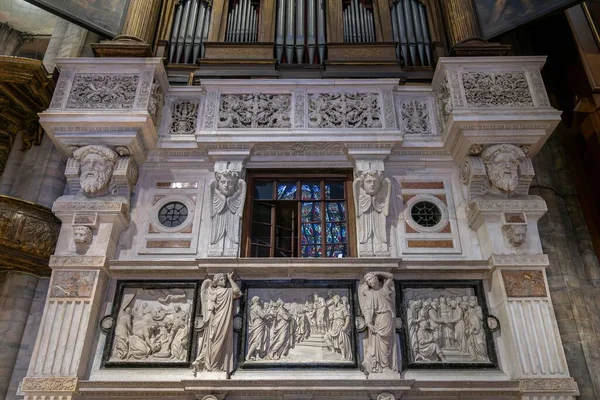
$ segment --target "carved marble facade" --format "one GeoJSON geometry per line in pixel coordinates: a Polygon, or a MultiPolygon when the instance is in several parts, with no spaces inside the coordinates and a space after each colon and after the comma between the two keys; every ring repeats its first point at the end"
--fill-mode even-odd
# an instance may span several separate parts
{"type": "MultiPolygon", "coordinates": [[[[53,210],[63,223],[51,265],[53,272],[51,292],[23,391],[28,399],[59,392],[83,398],[147,397],[158,391],[168,397],[216,399],[281,398],[385,399],[414,398],[451,391],[459,397],[509,399],[553,395],[571,399],[579,393],[569,374],[546,284],[547,257],[543,254],[536,223],[548,209],[543,199],[527,194],[534,173],[531,160],[556,125],[560,114],[549,106],[539,73],[543,59],[504,57],[500,59],[440,59],[431,87],[400,86],[396,80],[202,80],[201,86],[169,87],[160,59],[140,61],[121,59],[65,60],[52,107],[39,117],[49,136],[67,159],[68,193],[55,202],[53,210]],[[270,234],[282,226],[275,217],[271,226],[253,209],[260,188],[253,179],[254,170],[297,181],[304,172],[326,175],[332,171],[345,173],[346,241],[355,257],[291,258],[240,257],[242,249],[253,244],[252,222],[266,224],[270,234]],[[77,344],[64,347],[74,332],[77,344]]],[[[302,214],[301,206],[289,209],[290,215],[302,214]]],[[[324,188],[323,202],[332,201],[324,188]]]]}

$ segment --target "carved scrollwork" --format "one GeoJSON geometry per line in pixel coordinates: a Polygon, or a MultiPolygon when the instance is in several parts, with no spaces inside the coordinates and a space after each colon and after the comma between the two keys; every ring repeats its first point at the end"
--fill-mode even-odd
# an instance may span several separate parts
{"type": "Polygon", "coordinates": [[[190,134],[194,134],[196,130],[196,123],[199,107],[199,102],[194,100],[182,100],[173,103],[171,114],[170,134],[176,134],[181,135],[190,134]]]}
{"type": "Polygon", "coordinates": [[[218,128],[234,129],[245,128],[291,128],[291,95],[287,94],[274,94],[256,93],[254,94],[229,94],[221,96],[219,115],[218,128]]]}
{"type": "Polygon", "coordinates": [[[379,97],[377,93],[320,93],[316,94],[309,94],[308,98],[309,112],[309,128],[378,128],[382,127],[381,116],[381,110],[378,99],[379,97]]]}
{"type": "Polygon", "coordinates": [[[77,384],[77,377],[59,377],[37,378],[27,377],[23,379],[22,388],[23,392],[28,392],[32,391],[37,392],[54,392],[75,391],[77,384]]]}
{"type": "Polygon", "coordinates": [[[133,107],[139,80],[139,75],[135,74],[77,74],[74,79],[67,103],[66,108],[71,109],[130,109],[133,107]]]}
{"type": "Polygon", "coordinates": [[[463,72],[462,77],[468,107],[533,107],[534,105],[527,80],[523,71],[495,73],[487,72],[463,72]]]}
{"type": "Polygon", "coordinates": [[[407,100],[402,103],[401,108],[401,116],[406,132],[412,134],[422,134],[431,133],[431,126],[429,114],[429,105],[428,101],[420,100],[407,100]]]}

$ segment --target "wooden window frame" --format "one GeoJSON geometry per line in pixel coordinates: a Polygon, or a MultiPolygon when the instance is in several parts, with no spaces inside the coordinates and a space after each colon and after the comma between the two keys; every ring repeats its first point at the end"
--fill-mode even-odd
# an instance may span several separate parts
{"type": "MultiPolygon", "coordinates": [[[[252,217],[254,198],[254,185],[259,180],[273,179],[278,181],[295,180],[310,180],[343,179],[344,183],[344,193],[346,204],[346,218],[347,256],[344,258],[351,258],[356,257],[357,250],[356,241],[356,225],[355,208],[352,189],[353,175],[351,170],[334,171],[330,170],[316,171],[311,170],[304,173],[293,172],[286,170],[249,170],[246,177],[247,183],[247,192],[242,227],[241,257],[250,258],[256,258],[251,256],[251,251],[252,245],[251,241],[252,217]]],[[[326,243],[322,242],[323,254],[325,254],[326,248],[326,243]]],[[[301,203],[301,193],[299,193],[296,202],[301,203]]],[[[273,254],[274,244],[271,245],[272,249],[270,258],[275,258],[273,254]]],[[[314,200],[326,203],[323,192],[323,198],[320,200],[314,200]]],[[[322,222],[324,225],[326,216],[322,214],[322,222]]],[[[326,259],[332,257],[314,257],[318,259],[326,259]]],[[[294,258],[307,258],[298,255],[294,258]]],[[[273,224],[272,230],[276,228],[273,224]]],[[[296,246],[300,248],[301,244],[296,246]]]]}

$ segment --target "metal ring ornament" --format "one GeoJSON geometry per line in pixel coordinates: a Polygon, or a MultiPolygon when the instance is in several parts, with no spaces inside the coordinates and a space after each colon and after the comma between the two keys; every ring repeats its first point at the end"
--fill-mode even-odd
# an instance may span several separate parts
{"type": "Polygon", "coordinates": [[[100,328],[102,332],[106,333],[111,330],[114,324],[114,318],[110,315],[106,315],[101,319],[100,324],[100,328]]]}

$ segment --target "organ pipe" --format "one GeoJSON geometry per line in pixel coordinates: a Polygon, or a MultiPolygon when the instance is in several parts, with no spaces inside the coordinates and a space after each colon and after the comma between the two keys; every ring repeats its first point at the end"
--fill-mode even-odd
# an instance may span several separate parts
{"type": "Polygon", "coordinates": [[[225,36],[225,42],[252,42],[257,40],[258,32],[257,16],[258,14],[256,9],[250,0],[239,0],[239,2],[230,8],[227,19],[227,26],[225,36]]]}
{"type": "Polygon", "coordinates": [[[396,52],[398,58],[403,59],[406,66],[430,66],[432,62],[431,43],[427,21],[427,12],[424,4],[417,0],[398,0],[391,5],[391,14],[394,39],[397,43],[396,52]]]}
{"type": "Polygon", "coordinates": [[[281,63],[282,61],[284,50],[285,18],[286,10],[285,8],[286,0],[277,0],[277,10],[276,33],[276,58],[278,63],[281,63]]]}
{"type": "Polygon", "coordinates": [[[316,0],[307,0],[307,47],[309,64],[313,64],[316,48],[316,0]]]}
{"type": "Polygon", "coordinates": [[[342,16],[344,33],[343,36],[345,42],[374,42],[375,40],[374,18],[372,10],[369,9],[361,4],[359,0],[351,0],[350,3],[343,12],[342,16]]]}
{"type": "Polygon", "coordinates": [[[297,63],[299,64],[303,62],[304,46],[305,41],[304,32],[304,22],[305,18],[304,1],[306,0],[296,0],[296,5],[297,9],[296,16],[296,38],[295,47],[297,63]]]}
{"type": "Polygon", "coordinates": [[[204,0],[188,0],[183,2],[176,6],[173,23],[169,53],[169,61],[175,63],[195,63],[197,59],[204,56],[204,42],[207,40],[211,10],[211,8],[204,0]]]}

